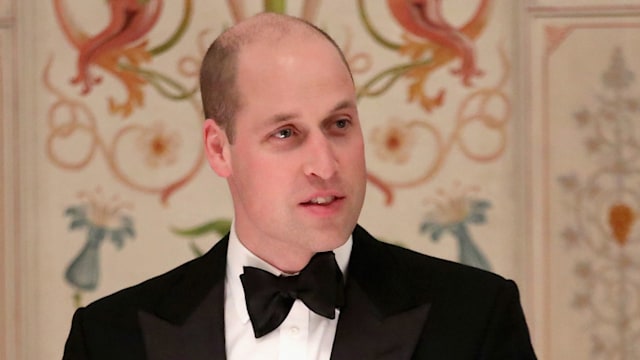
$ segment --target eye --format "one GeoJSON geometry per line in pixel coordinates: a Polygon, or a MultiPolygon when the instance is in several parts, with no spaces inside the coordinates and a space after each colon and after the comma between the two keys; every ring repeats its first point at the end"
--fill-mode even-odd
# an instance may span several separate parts
{"type": "Polygon", "coordinates": [[[285,139],[291,137],[293,134],[293,130],[290,128],[285,128],[278,130],[274,135],[276,138],[281,139],[285,139]]]}
{"type": "Polygon", "coordinates": [[[349,124],[349,120],[345,119],[340,119],[335,122],[336,127],[337,127],[341,129],[346,128],[349,124]]]}

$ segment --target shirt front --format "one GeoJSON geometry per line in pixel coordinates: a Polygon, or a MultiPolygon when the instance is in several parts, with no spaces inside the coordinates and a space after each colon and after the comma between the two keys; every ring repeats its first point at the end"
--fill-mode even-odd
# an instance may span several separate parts
{"type": "MultiPolygon", "coordinates": [[[[278,328],[259,339],[255,338],[246,305],[244,292],[240,278],[244,266],[252,266],[268,271],[277,276],[281,276],[282,272],[251,253],[238,239],[233,225],[229,237],[225,283],[225,336],[226,352],[228,360],[298,360],[302,359],[317,360],[329,360],[340,312],[336,308],[336,318],[329,319],[310,311],[300,299],[296,300],[288,316],[278,328]]],[[[352,240],[350,236],[346,243],[334,251],[337,262],[346,280],[346,270],[352,246],[352,240]]]]}

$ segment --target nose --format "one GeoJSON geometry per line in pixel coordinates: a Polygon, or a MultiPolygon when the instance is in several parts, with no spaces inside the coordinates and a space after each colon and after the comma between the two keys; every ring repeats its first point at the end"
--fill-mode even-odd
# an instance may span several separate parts
{"type": "Polygon", "coordinates": [[[338,160],[336,156],[336,152],[334,146],[324,134],[308,138],[308,150],[305,154],[304,171],[305,175],[312,177],[317,177],[326,180],[334,176],[337,170],[338,164],[338,160]]]}

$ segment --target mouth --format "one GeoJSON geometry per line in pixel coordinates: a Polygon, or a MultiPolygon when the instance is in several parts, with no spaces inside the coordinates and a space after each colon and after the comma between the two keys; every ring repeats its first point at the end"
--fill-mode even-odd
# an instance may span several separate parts
{"type": "Polygon", "coordinates": [[[320,196],[312,198],[311,199],[307,201],[302,203],[302,205],[314,205],[327,206],[339,200],[343,199],[343,197],[335,196],[320,196]]]}

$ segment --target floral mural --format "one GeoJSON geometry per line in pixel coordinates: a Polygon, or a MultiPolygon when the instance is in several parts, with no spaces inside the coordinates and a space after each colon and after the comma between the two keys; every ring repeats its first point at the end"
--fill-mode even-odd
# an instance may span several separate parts
{"type": "MultiPolygon", "coordinates": [[[[182,1],[182,14],[179,22],[171,34],[160,43],[151,45],[147,36],[157,23],[164,7],[162,0],[109,0],[104,9],[109,12],[109,23],[93,35],[78,26],[73,9],[66,0],[53,0],[54,9],[63,34],[77,51],[76,74],[71,77],[70,84],[81,87],[80,98],[75,97],[63,85],[52,81],[51,71],[55,58],[55,54],[44,69],[43,80],[45,87],[56,99],[49,109],[48,119],[49,129],[46,154],[53,163],[63,170],[82,170],[95,161],[98,154],[103,156],[115,179],[132,189],[146,193],[159,195],[162,202],[166,203],[172,194],[192,181],[204,162],[204,156],[199,152],[189,160],[179,154],[179,135],[166,133],[162,124],[144,125],[135,115],[134,110],[142,108],[145,102],[145,90],[151,88],[164,99],[172,101],[187,102],[192,108],[193,126],[197,129],[200,107],[196,93],[197,72],[195,64],[204,52],[204,45],[199,46],[199,53],[182,56],[177,66],[178,78],[152,67],[154,59],[170,51],[183,37],[192,19],[192,0],[182,1]],[[145,153],[143,164],[151,169],[175,163],[179,158],[192,164],[190,168],[182,170],[177,174],[169,169],[173,176],[163,184],[150,184],[130,173],[131,165],[127,166],[119,155],[127,145],[132,134],[138,137],[138,151],[145,153]],[[119,100],[111,93],[107,99],[109,115],[129,118],[132,122],[122,126],[112,135],[107,135],[104,122],[111,120],[100,117],[88,102],[93,90],[99,85],[106,86],[105,75],[117,82],[126,90],[126,100],[119,100]],[[79,151],[85,155],[79,157],[77,153],[69,155],[58,149],[69,143],[71,147],[78,137],[89,137],[89,145],[79,151]]],[[[108,87],[116,90],[112,82],[108,87]]],[[[196,40],[202,43],[202,35],[196,40]]]]}
{"type": "MultiPolygon", "coordinates": [[[[464,86],[471,89],[469,94],[462,100],[456,117],[454,130],[448,133],[435,122],[421,119],[407,121],[397,118],[390,120],[386,126],[374,128],[369,138],[378,160],[403,165],[411,158],[421,157],[414,147],[418,136],[427,137],[436,145],[435,161],[418,162],[424,171],[416,177],[397,180],[386,180],[383,174],[368,173],[369,182],[385,194],[385,206],[391,206],[394,200],[394,192],[398,189],[415,188],[428,182],[442,170],[448,157],[457,149],[469,159],[478,162],[490,162],[498,160],[505,150],[507,138],[506,130],[510,117],[510,101],[504,90],[509,78],[509,62],[503,50],[499,51],[503,74],[495,85],[475,89],[472,80],[485,74],[479,68],[474,40],[480,36],[489,19],[492,2],[488,0],[479,1],[470,19],[458,28],[449,24],[442,11],[441,1],[387,1],[388,9],[406,33],[397,42],[387,38],[375,29],[374,19],[370,18],[365,1],[359,0],[357,6],[363,28],[381,47],[397,54],[400,64],[392,64],[388,68],[371,75],[370,64],[373,55],[368,51],[362,50],[354,54],[352,42],[344,44],[345,55],[357,75],[367,78],[357,89],[357,94],[360,99],[368,97],[383,97],[394,85],[402,86],[400,79],[407,79],[408,102],[418,102],[426,116],[444,104],[446,89],[440,89],[435,97],[426,95],[429,75],[459,59],[460,67],[450,69],[451,78],[459,78],[464,86]],[[464,135],[467,128],[478,123],[499,135],[500,141],[490,149],[481,153],[467,145],[464,135]],[[498,112],[494,109],[497,102],[498,112]]],[[[488,206],[488,201],[469,200],[471,207],[469,215],[465,210],[448,224],[434,219],[426,220],[421,226],[421,232],[432,232],[432,239],[437,240],[443,229],[448,229],[458,240],[460,262],[486,269],[491,269],[489,261],[474,243],[467,229],[469,223],[481,224],[485,222],[484,211],[488,206]]],[[[210,232],[219,233],[215,228],[196,224],[193,228],[182,229],[176,234],[188,237],[203,236],[210,232]]],[[[285,2],[267,2],[264,10],[286,12],[285,2]]],[[[244,18],[245,8],[235,2],[231,9],[236,21],[244,18]]],[[[305,2],[303,13],[305,18],[309,20],[314,18],[309,9],[312,2],[305,2]]],[[[452,208],[440,207],[444,217],[451,215],[452,208]]],[[[228,221],[223,219],[216,219],[209,222],[228,221]]]]}
{"type": "Polygon", "coordinates": [[[601,75],[602,90],[594,94],[594,100],[574,113],[574,120],[582,135],[584,149],[596,167],[585,177],[570,173],[559,177],[559,183],[567,197],[567,208],[573,221],[568,222],[561,235],[574,259],[574,274],[577,285],[571,307],[587,315],[591,344],[590,353],[593,359],[605,358],[632,359],[640,357],[640,349],[637,345],[640,341],[640,270],[640,240],[636,226],[640,202],[638,170],[639,151],[636,127],[640,114],[636,92],[631,92],[630,87],[635,81],[635,73],[629,68],[622,49],[616,46],[612,51],[609,67],[601,75]]]}
{"type": "Polygon", "coordinates": [[[151,46],[145,37],[156,24],[163,8],[163,0],[107,0],[110,22],[94,35],[90,35],[84,30],[75,25],[72,10],[65,0],[54,0],[56,14],[61,27],[67,39],[77,50],[76,74],[72,77],[71,82],[81,87],[81,94],[88,95],[94,86],[102,83],[102,77],[94,73],[96,67],[118,80],[127,91],[126,101],[119,101],[112,97],[108,98],[110,112],[127,117],[131,115],[134,109],[144,104],[143,86],[149,84],[160,86],[162,81],[182,92],[182,98],[190,93],[174,81],[170,81],[167,77],[156,71],[144,68],[142,64],[151,62],[152,58],[169,50],[182,36],[190,20],[191,8],[191,0],[184,0],[184,18],[171,36],[162,44],[151,46]]]}
{"type": "Polygon", "coordinates": [[[484,224],[487,220],[486,211],[491,205],[488,201],[476,198],[472,195],[479,189],[471,188],[464,188],[458,184],[449,192],[439,188],[438,197],[427,199],[430,210],[420,228],[421,232],[430,234],[433,241],[438,241],[444,233],[450,232],[458,242],[458,259],[460,263],[491,271],[490,263],[473,239],[468,228],[472,224],[484,224]]]}
{"type": "Polygon", "coordinates": [[[447,159],[457,147],[472,161],[487,162],[498,160],[505,150],[507,136],[506,131],[511,112],[510,101],[504,90],[509,78],[509,62],[503,50],[497,51],[501,62],[503,75],[495,85],[477,89],[473,84],[473,79],[483,76],[477,61],[475,41],[482,33],[489,20],[492,4],[491,0],[484,0],[474,3],[475,8],[469,19],[459,27],[452,26],[444,16],[441,1],[387,1],[389,10],[404,31],[400,40],[391,39],[376,30],[374,20],[368,14],[366,1],[358,0],[358,10],[365,30],[382,48],[396,53],[399,59],[409,58],[408,63],[404,60],[372,75],[357,90],[358,98],[381,97],[393,87],[402,85],[401,78],[409,81],[406,90],[408,103],[418,102],[424,113],[420,118],[407,121],[394,119],[386,130],[375,129],[373,136],[376,152],[383,162],[392,158],[388,155],[394,154],[405,162],[409,157],[419,155],[409,151],[417,136],[428,138],[435,146],[434,160],[421,163],[422,173],[412,178],[397,180],[386,179],[384,174],[369,173],[369,181],[385,194],[387,206],[393,203],[396,189],[414,188],[429,182],[441,171],[447,159]],[[428,95],[430,76],[453,62],[461,63],[460,67],[449,69],[452,79],[459,78],[464,87],[471,90],[457,106],[454,131],[447,133],[444,126],[429,119],[429,115],[445,104],[447,89],[442,87],[433,95],[428,95]],[[478,152],[467,145],[466,140],[462,135],[468,127],[478,124],[497,133],[501,139],[493,148],[483,153],[478,152]],[[490,103],[498,103],[498,112],[488,109],[490,103]],[[482,106],[476,108],[478,100],[482,106]]]}
{"type": "MultiPolygon", "coordinates": [[[[295,3],[284,1],[229,1],[215,4],[215,21],[198,21],[199,12],[212,8],[205,1],[121,0],[97,1],[94,7],[105,21],[83,22],[80,6],[68,0],[51,0],[59,32],[68,49],[53,49],[42,67],[41,82],[49,96],[44,127],[44,153],[49,164],[60,174],[91,181],[95,177],[117,187],[124,195],[109,200],[100,190],[80,193],[81,204],[67,207],[69,237],[83,230],[84,242],[65,269],[65,280],[73,290],[75,307],[83,304],[87,294],[101,291],[100,275],[110,270],[99,262],[105,239],[120,249],[133,237],[153,247],[165,237],[187,248],[190,256],[200,256],[210,245],[208,239],[217,239],[229,231],[231,224],[229,213],[212,215],[198,210],[208,203],[225,207],[220,197],[202,197],[198,181],[205,163],[199,137],[202,115],[198,89],[199,62],[211,40],[224,28],[259,11],[274,11],[298,16],[316,24],[335,37],[351,67],[361,108],[371,99],[385,103],[399,94],[405,103],[393,104],[394,112],[364,131],[373,164],[413,170],[407,173],[369,169],[368,177],[370,191],[381,194],[378,213],[413,205],[416,216],[406,230],[417,237],[430,236],[431,244],[456,249],[455,260],[483,269],[492,269],[491,253],[483,248],[490,240],[476,240],[471,226],[490,226],[488,211],[494,201],[476,197],[483,180],[466,179],[464,187],[457,182],[450,188],[447,170],[454,158],[479,167],[501,162],[508,148],[512,106],[509,91],[511,63],[504,45],[492,39],[488,48],[479,46],[495,12],[494,0],[477,0],[463,19],[453,23],[443,1],[394,1],[378,2],[359,0],[344,5],[353,11],[327,25],[322,7],[338,3],[308,0],[295,3]],[[408,203],[400,199],[408,194],[417,199],[434,192],[425,187],[437,181],[439,190],[424,202],[408,203]],[[135,228],[130,212],[133,206],[146,208],[138,214],[135,228]],[[477,132],[492,134],[479,144],[477,132]],[[483,52],[493,59],[489,64],[479,56],[483,52]],[[395,34],[382,29],[390,25],[399,30],[395,34]],[[372,15],[372,11],[382,11],[387,18],[372,15]],[[446,233],[456,241],[441,241],[446,233]],[[145,218],[164,218],[164,224],[145,218]],[[190,211],[199,216],[179,216],[190,211]],[[363,36],[373,46],[363,45],[363,36]]],[[[401,232],[382,236],[391,242],[412,246],[401,232]]]]}
{"type": "MultiPolygon", "coordinates": [[[[190,0],[171,3],[161,0],[111,0],[95,6],[108,14],[108,23],[94,29],[83,27],[76,19],[79,15],[70,1],[52,0],[60,31],[76,52],[75,64],[66,84],[54,79],[53,72],[57,57],[54,51],[43,72],[43,84],[55,100],[49,108],[46,153],[50,162],[62,171],[83,172],[98,163],[104,163],[114,180],[134,192],[159,196],[162,206],[168,207],[170,197],[193,182],[204,163],[203,152],[187,149],[192,143],[182,129],[190,124],[173,122],[159,113],[149,120],[146,111],[150,97],[176,102],[191,108],[193,125],[200,121],[201,111],[196,87],[199,62],[209,40],[225,26],[192,29],[195,4],[190,0]],[[195,42],[197,52],[178,55],[173,69],[157,65],[162,57],[171,56],[182,42],[195,42]],[[180,9],[179,21],[171,27],[163,24],[164,14],[180,9]],[[100,96],[106,96],[107,117],[94,107],[100,96]],[[160,27],[172,29],[162,39],[153,33],[160,27]],[[71,153],[64,149],[83,142],[71,153]],[[191,29],[197,36],[188,38],[191,29]]],[[[360,22],[345,27],[340,43],[357,79],[358,99],[381,98],[398,91],[405,92],[407,104],[417,104],[420,112],[409,118],[400,114],[373,128],[367,136],[377,161],[401,167],[416,167],[418,172],[403,177],[387,178],[386,174],[370,171],[368,181],[385,196],[383,206],[393,207],[397,192],[416,189],[430,182],[443,171],[449,158],[461,154],[474,163],[490,163],[500,159],[506,148],[511,104],[505,89],[510,77],[510,62],[503,49],[496,47],[500,74],[494,83],[480,82],[486,73],[478,57],[478,41],[490,20],[493,4],[492,0],[478,0],[466,20],[459,25],[451,25],[441,1],[386,1],[386,11],[402,32],[400,37],[394,38],[379,30],[379,20],[368,12],[373,3],[357,0],[354,15],[360,22]],[[375,49],[362,48],[353,38],[358,31],[370,37],[380,50],[388,52],[394,61],[374,71],[375,49]],[[469,129],[477,126],[497,134],[498,141],[480,151],[468,142],[469,129]],[[430,86],[430,78],[441,71],[466,90],[462,97],[447,96],[447,85],[430,86]],[[446,106],[458,108],[454,118],[445,124],[429,118],[446,106]],[[431,143],[435,151],[423,160],[418,142],[431,143]]],[[[468,197],[468,190],[457,194],[441,194],[428,205],[428,216],[415,227],[436,241],[446,231],[457,238],[458,261],[489,270],[491,263],[472,238],[468,225],[486,223],[485,212],[491,202],[468,197]]],[[[98,283],[97,249],[103,239],[122,232],[91,221],[83,206],[68,208],[67,214],[73,218],[71,230],[78,230],[81,222],[87,230],[87,245],[67,271],[66,280],[80,290],[93,291],[98,283]]],[[[186,239],[193,255],[199,256],[205,249],[195,241],[208,236],[218,237],[229,230],[229,217],[220,217],[200,224],[169,225],[169,233],[186,239]]],[[[224,5],[229,15],[228,24],[240,21],[256,11],[246,1],[231,1],[224,5]]],[[[317,17],[323,1],[302,1],[295,15],[322,26],[317,17]]],[[[264,1],[261,10],[292,13],[287,1],[264,1]]],[[[126,227],[133,235],[133,224],[126,227]]]]}
{"type": "Polygon", "coordinates": [[[376,237],[424,253],[493,271],[517,282],[538,356],[547,359],[640,359],[640,188],[638,183],[640,91],[637,66],[640,1],[383,0],[228,0],[52,0],[43,2],[10,0],[0,7],[0,65],[3,154],[4,182],[5,265],[7,308],[16,309],[16,316],[5,319],[6,338],[16,342],[6,352],[19,358],[59,358],[73,309],[172,268],[205,252],[230,229],[233,210],[225,182],[211,173],[201,147],[202,111],[198,86],[200,62],[211,41],[226,28],[260,11],[282,12],[308,20],[331,35],[342,49],[353,74],[367,155],[367,195],[360,223],[376,237]]]}
{"type": "Polygon", "coordinates": [[[121,200],[117,195],[108,199],[99,187],[93,192],[80,192],[78,196],[83,203],[66,208],[65,215],[70,218],[69,231],[83,230],[85,234],[85,242],[77,256],[72,260],[65,273],[65,279],[75,290],[74,299],[77,307],[82,305],[82,292],[93,291],[98,287],[100,276],[100,247],[105,240],[109,240],[119,249],[123,248],[127,239],[135,237],[134,223],[132,218],[125,213],[131,210],[132,204],[121,200]]]}

